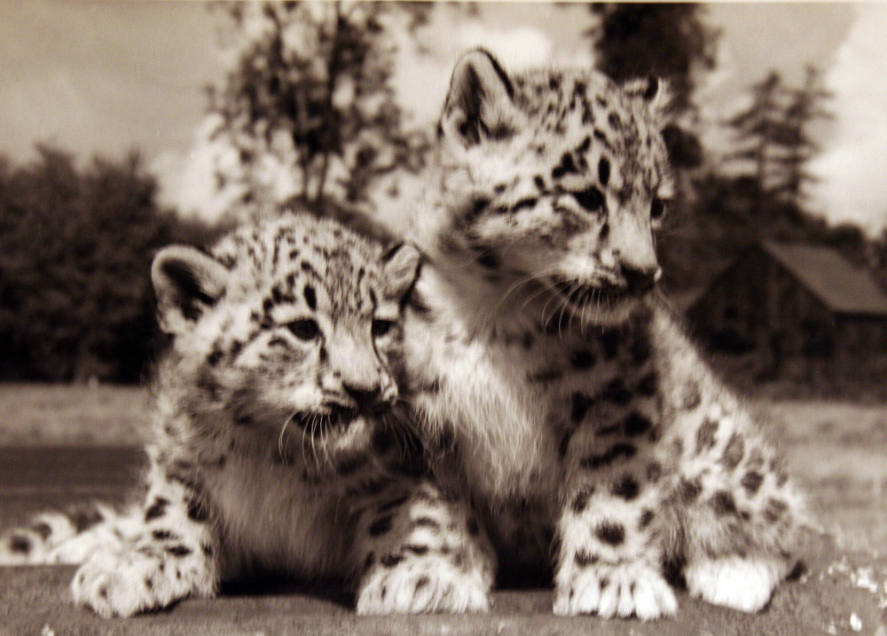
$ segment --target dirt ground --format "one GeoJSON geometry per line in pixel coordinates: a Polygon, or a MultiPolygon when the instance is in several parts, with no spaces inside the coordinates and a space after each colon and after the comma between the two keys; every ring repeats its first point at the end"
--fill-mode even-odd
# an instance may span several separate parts
{"type": "Polygon", "coordinates": [[[80,635],[95,634],[143,635],[174,634],[202,635],[307,634],[315,635],[374,634],[393,636],[457,635],[525,635],[529,636],[586,634],[593,635],[682,636],[806,636],[832,634],[864,634],[887,636],[883,612],[875,595],[851,577],[860,569],[853,560],[845,561],[844,571],[829,565],[834,557],[827,547],[811,560],[811,574],[781,586],[764,612],[750,615],[703,603],[678,593],[679,613],[673,618],[644,623],[634,620],[602,620],[595,617],[560,618],[551,615],[552,593],[550,589],[496,591],[490,614],[365,617],[356,616],[349,601],[339,595],[288,587],[268,590],[243,590],[212,600],[194,599],[185,601],[168,611],[122,620],[104,620],[70,603],[67,588],[75,569],[71,567],[9,568],[0,587],[0,634],[80,635]]]}

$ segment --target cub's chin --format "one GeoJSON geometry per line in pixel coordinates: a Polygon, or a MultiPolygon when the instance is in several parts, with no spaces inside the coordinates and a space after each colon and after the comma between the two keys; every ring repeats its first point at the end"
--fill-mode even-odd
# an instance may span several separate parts
{"type": "Polygon", "coordinates": [[[308,472],[318,477],[337,473],[340,465],[352,462],[356,457],[365,455],[371,445],[374,423],[368,416],[354,409],[336,407],[295,413],[280,432],[277,442],[277,450],[283,463],[302,463],[308,472]]]}
{"type": "Polygon", "coordinates": [[[640,299],[634,297],[610,306],[605,306],[587,307],[580,310],[579,309],[571,308],[581,320],[583,324],[589,326],[614,327],[624,323],[629,319],[634,310],[640,303],[640,299]]]}

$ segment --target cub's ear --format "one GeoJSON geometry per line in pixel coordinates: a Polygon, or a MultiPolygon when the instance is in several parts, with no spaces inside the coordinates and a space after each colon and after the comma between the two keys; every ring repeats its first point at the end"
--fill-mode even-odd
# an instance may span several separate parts
{"type": "Polygon", "coordinates": [[[621,87],[630,98],[643,100],[654,119],[664,127],[671,107],[672,95],[667,82],[652,76],[646,79],[635,79],[626,81],[621,87]]]}
{"type": "Polygon", "coordinates": [[[521,115],[513,102],[514,90],[510,79],[496,59],[487,50],[475,49],[462,55],[455,65],[438,130],[439,136],[456,140],[464,147],[471,147],[486,139],[503,139],[509,137],[520,128],[521,115]]]}
{"type": "Polygon", "coordinates": [[[418,277],[422,261],[421,253],[413,245],[406,243],[400,243],[388,249],[382,257],[383,268],[390,295],[401,299],[409,293],[418,277]]]}
{"type": "Polygon", "coordinates": [[[165,333],[176,334],[184,333],[192,329],[204,311],[211,306],[224,294],[228,271],[222,264],[200,251],[191,247],[174,245],[162,249],[154,258],[151,270],[151,278],[158,304],[158,316],[161,328],[165,333]]]}

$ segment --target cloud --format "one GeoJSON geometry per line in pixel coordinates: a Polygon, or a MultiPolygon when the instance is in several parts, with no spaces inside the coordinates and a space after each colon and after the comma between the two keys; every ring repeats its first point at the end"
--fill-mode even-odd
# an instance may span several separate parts
{"type": "Polygon", "coordinates": [[[220,168],[228,173],[236,170],[237,162],[236,151],[230,146],[212,136],[221,121],[218,116],[208,115],[194,131],[190,149],[186,152],[168,151],[159,154],[149,167],[158,180],[160,187],[158,197],[161,204],[174,207],[185,216],[193,216],[211,222],[218,220],[224,212],[228,210],[239,193],[230,188],[219,190],[216,186],[216,172],[220,168]]]}
{"type": "Polygon", "coordinates": [[[519,23],[504,27],[496,14],[508,11],[508,7],[491,4],[481,6],[481,14],[474,18],[466,18],[464,11],[443,5],[438,5],[432,15],[430,23],[421,30],[416,42],[403,30],[396,39],[398,50],[393,81],[400,102],[416,125],[428,125],[436,120],[445,97],[453,65],[462,53],[471,48],[482,47],[494,54],[510,72],[547,64],[592,66],[592,58],[589,48],[580,48],[555,42],[544,28],[519,23]]]}
{"type": "MultiPolygon", "coordinates": [[[[253,169],[248,172],[239,160],[238,151],[227,136],[215,134],[223,123],[219,114],[210,114],[205,116],[194,133],[190,148],[187,152],[169,151],[160,154],[150,165],[151,172],[157,177],[160,187],[158,198],[162,205],[175,207],[181,214],[215,222],[227,213],[242,212],[242,198],[250,182],[255,186],[252,211],[259,214],[275,208],[298,192],[297,176],[289,164],[270,153],[262,153],[253,169]],[[219,182],[219,176],[224,176],[224,183],[219,182]]],[[[328,179],[332,183],[336,178],[335,166],[331,166],[328,179]]]]}
{"type": "Polygon", "coordinates": [[[884,45],[884,34],[887,30],[887,5],[872,4],[858,6],[856,20],[824,78],[826,87],[835,94],[828,106],[835,116],[833,133],[824,145],[822,154],[811,163],[811,169],[821,180],[813,192],[816,204],[826,218],[834,222],[853,221],[873,233],[879,233],[887,224],[887,180],[884,175],[887,152],[887,84],[883,80],[884,70],[887,66],[887,49],[884,45]]]}
{"type": "Polygon", "coordinates": [[[731,47],[727,46],[726,41],[722,39],[717,43],[717,66],[710,71],[699,74],[694,99],[698,106],[697,123],[700,134],[700,140],[710,160],[717,164],[722,161],[724,154],[732,148],[733,134],[725,122],[731,114],[737,112],[746,106],[747,95],[737,95],[735,90],[730,90],[730,86],[735,83],[737,74],[736,58],[731,47]]]}

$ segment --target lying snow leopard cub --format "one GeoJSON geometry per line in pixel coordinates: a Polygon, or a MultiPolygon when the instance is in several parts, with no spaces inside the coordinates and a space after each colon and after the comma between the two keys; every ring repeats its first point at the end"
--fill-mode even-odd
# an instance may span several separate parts
{"type": "Polygon", "coordinates": [[[678,605],[670,583],[684,582],[693,596],[745,611],[761,610],[788,569],[801,513],[800,497],[787,480],[778,457],[737,399],[710,374],[662,301],[652,292],[660,275],[652,233],[664,214],[671,184],[662,129],[665,105],[661,84],[650,79],[619,86],[592,70],[539,70],[510,76],[489,53],[479,50],[467,53],[456,65],[438,129],[438,157],[428,181],[426,205],[416,206],[409,236],[430,258],[416,287],[405,327],[408,371],[418,421],[423,422],[428,445],[438,447],[437,480],[468,494],[500,554],[500,568],[514,570],[547,561],[554,548],[555,613],[652,618],[674,613],[678,605]]]}
{"type": "Polygon", "coordinates": [[[357,611],[363,613],[485,610],[492,572],[491,553],[467,509],[413,472],[404,427],[397,416],[398,382],[403,380],[401,307],[418,271],[418,253],[406,245],[387,250],[335,223],[303,215],[292,215],[232,232],[207,254],[189,247],[171,246],[158,253],[152,268],[161,325],[173,338],[172,349],[157,369],[154,416],[144,503],[119,516],[111,515],[85,533],[54,536],[52,529],[66,526],[57,516],[48,515],[26,531],[13,531],[4,543],[4,561],[83,562],[72,583],[73,598],[106,618],[166,607],[185,596],[215,596],[222,582],[267,571],[306,579],[347,578],[358,584],[357,611]]]}

